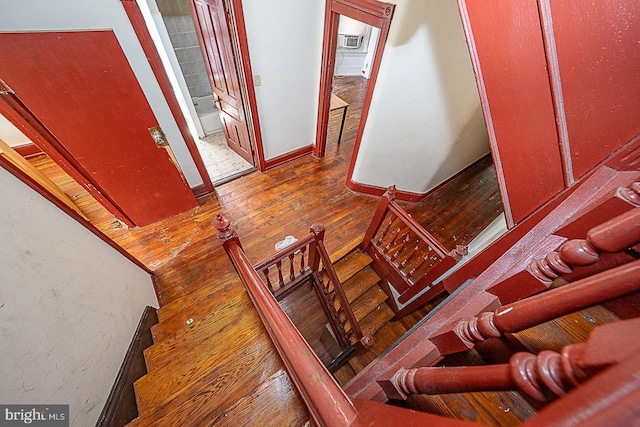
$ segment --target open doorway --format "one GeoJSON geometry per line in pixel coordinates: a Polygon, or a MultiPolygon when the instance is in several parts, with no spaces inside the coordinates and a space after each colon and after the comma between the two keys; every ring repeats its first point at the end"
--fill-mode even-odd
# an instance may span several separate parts
{"type": "Polygon", "coordinates": [[[341,14],[339,18],[337,44],[335,54],[335,62],[333,76],[331,84],[331,97],[327,127],[326,151],[331,152],[340,149],[352,151],[359,126],[365,97],[369,84],[369,80],[379,34],[379,29],[365,23],[341,14]]]}
{"type": "Polygon", "coordinates": [[[163,49],[168,63],[164,66],[176,76],[173,88],[178,98],[183,100],[183,111],[189,124],[197,148],[209,176],[213,184],[220,184],[255,169],[254,161],[250,161],[234,151],[225,135],[216,97],[211,86],[188,0],[164,1],[146,0],[152,16],[156,10],[159,16],[153,19],[160,40],[156,43],[158,50],[163,49]]]}
{"type": "MultiPolygon", "coordinates": [[[[338,0],[328,0],[325,12],[324,32],[317,128],[314,155],[318,158],[324,157],[327,144],[327,137],[329,117],[332,110],[340,110],[336,106],[336,96],[333,92],[337,67],[341,65],[347,56],[342,50],[349,49],[358,50],[367,36],[365,60],[359,72],[368,78],[357,131],[353,147],[352,164],[358,150],[372,97],[381,60],[395,6],[375,0],[363,0],[358,7],[346,4],[338,0]],[[342,20],[342,34],[339,28],[342,20]]],[[[352,58],[357,55],[348,55],[352,58]]]]}

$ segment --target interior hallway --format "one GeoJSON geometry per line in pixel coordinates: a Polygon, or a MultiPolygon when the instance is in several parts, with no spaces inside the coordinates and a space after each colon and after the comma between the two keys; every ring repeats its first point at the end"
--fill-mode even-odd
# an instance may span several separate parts
{"type": "MultiPolygon", "coordinates": [[[[338,111],[331,114],[329,124],[326,157],[319,161],[307,156],[265,173],[256,171],[216,187],[214,193],[199,199],[199,207],[148,226],[127,229],[46,158],[31,160],[41,169],[54,178],[86,214],[95,226],[156,273],[159,298],[163,304],[185,295],[222,274],[231,273],[233,269],[215,235],[212,222],[218,212],[230,219],[251,262],[257,262],[274,253],[274,244],[290,234],[300,238],[308,233],[312,223],[322,223],[326,228],[326,246],[330,254],[361,240],[380,198],[352,193],[344,184],[351,157],[367,81],[361,77],[336,78],[334,91],[350,104],[341,144],[336,145],[341,116],[338,111]]],[[[487,157],[470,168],[467,174],[441,187],[421,203],[405,206],[415,216],[419,210],[425,210],[426,228],[446,246],[467,243],[500,214],[501,204],[491,159],[487,157]]]]}

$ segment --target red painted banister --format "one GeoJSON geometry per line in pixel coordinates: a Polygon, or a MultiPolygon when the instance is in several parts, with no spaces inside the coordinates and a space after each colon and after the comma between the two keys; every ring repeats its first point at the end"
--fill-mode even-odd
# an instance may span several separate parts
{"type": "Polygon", "coordinates": [[[453,327],[449,326],[441,333],[437,334],[430,339],[438,348],[442,355],[464,351],[475,346],[476,343],[492,337],[500,337],[506,332],[514,333],[570,313],[619,297],[640,291],[640,259],[606,271],[516,302],[502,306],[492,312],[486,312],[467,320],[462,320],[453,327]]]}
{"type": "Polygon", "coordinates": [[[595,327],[586,343],[571,344],[563,347],[561,353],[545,350],[536,355],[525,352],[515,353],[510,359],[508,364],[458,367],[425,367],[410,369],[399,369],[389,380],[380,380],[379,383],[390,399],[405,399],[411,394],[434,394],[460,393],[478,391],[496,391],[517,390],[535,400],[546,401],[554,396],[563,397],[571,390],[579,386],[597,373],[626,360],[637,353],[640,346],[636,341],[629,342],[629,337],[635,335],[640,325],[640,318],[595,327]]]}
{"type": "Polygon", "coordinates": [[[218,215],[215,225],[227,253],[243,282],[269,334],[285,364],[293,382],[304,400],[316,425],[323,426],[344,426],[353,425],[358,413],[352,403],[281,308],[275,298],[267,289],[262,280],[245,255],[237,236],[230,227],[228,222],[218,215]]]}

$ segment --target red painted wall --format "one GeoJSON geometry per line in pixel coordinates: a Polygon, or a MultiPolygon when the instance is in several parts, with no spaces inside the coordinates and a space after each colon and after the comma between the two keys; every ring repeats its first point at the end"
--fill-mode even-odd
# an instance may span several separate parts
{"type": "Polygon", "coordinates": [[[489,2],[478,0],[458,0],[476,73],[509,226],[518,223],[565,187],[569,186],[617,149],[640,133],[640,3],[636,1],[614,0],[603,2],[580,0],[532,0],[489,2]]]}
{"type": "Polygon", "coordinates": [[[550,7],[566,118],[571,160],[575,177],[579,178],[613,151],[640,133],[640,2],[624,0],[591,1],[583,0],[548,0],[550,7]]]}
{"type": "Polygon", "coordinates": [[[489,2],[478,0],[460,0],[460,7],[463,15],[468,14],[468,21],[465,29],[472,53],[474,69],[480,80],[479,87],[488,128],[495,162],[508,221],[516,224],[558,192],[564,187],[564,179],[555,123],[553,102],[547,72],[543,39],[536,0],[528,0],[489,2]]]}

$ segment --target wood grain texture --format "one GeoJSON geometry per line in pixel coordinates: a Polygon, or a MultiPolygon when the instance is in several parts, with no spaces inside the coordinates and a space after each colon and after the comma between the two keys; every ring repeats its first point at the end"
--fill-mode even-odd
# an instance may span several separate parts
{"type": "MultiPolygon", "coordinates": [[[[336,92],[350,104],[341,145],[335,145],[340,117],[330,124],[329,133],[333,132],[324,160],[301,158],[266,173],[255,172],[216,188],[216,194],[202,198],[198,207],[163,221],[144,227],[126,228],[95,201],[59,168],[45,157],[37,165],[56,182],[63,180],[64,189],[96,226],[123,248],[154,271],[157,276],[157,290],[163,305],[159,310],[158,340],[145,354],[154,369],[136,385],[146,410],[132,425],[228,425],[247,416],[251,418],[234,425],[270,425],[270,420],[278,420],[278,425],[303,425],[309,416],[297,393],[281,375],[284,368],[216,236],[211,222],[219,212],[230,218],[250,259],[255,262],[274,254],[274,245],[287,235],[306,236],[312,223],[322,223],[326,229],[325,245],[334,260],[342,257],[361,241],[378,202],[378,198],[354,194],[343,186],[358,125],[353,121],[363,94],[359,77],[336,79],[336,92]]],[[[457,184],[443,187],[436,198],[424,206],[438,206],[437,218],[427,215],[429,221],[445,226],[447,220],[457,224],[455,230],[468,238],[479,232],[476,219],[480,217],[488,224],[494,217],[498,190],[491,165],[488,161],[484,166],[494,178],[478,180],[478,170],[457,177],[457,184]],[[491,203],[479,204],[462,201],[467,193],[472,197],[491,198],[491,203]],[[445,207],[453,200],[459,200],[451,210],[445,207]],[[465,230],[465,218],[474,219],[465,230]],[[486,187],[480,194],[475,191],[478,185],[486,187]],[[445,196],[447,189],[456,196],[445,196]]],[[[342,372],[345,381],[383,352],[428,312],[429,306],[395,322],[386,322],[384,305],[369,313],[373,321],[384,324],[376,334],[374,347],[359,350],[342,372]]],[[[361,269],[361,265],[342,277],[346,281],[361,269]]]]}

